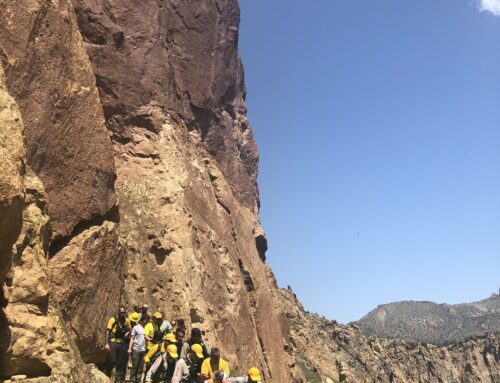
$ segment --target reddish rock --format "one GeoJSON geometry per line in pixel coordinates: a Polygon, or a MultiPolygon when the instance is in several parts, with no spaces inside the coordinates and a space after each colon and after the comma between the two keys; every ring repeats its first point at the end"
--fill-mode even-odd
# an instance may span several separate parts
{"type": "Polygon", "coordinates": [[[27,148],[27,161],[43,182],[48,198],[48,208],[54,240],[69,236],[77,225],[106,214],[115,203],[113,187],[115,177],[112,145],[105,127],[102,110],[95,85],[95,78],[76,26],[74,11],[69,3],[60,2],[56,5],[47,1],[9,0],[0,3],[0,58],[5,70],[7,87],[19,106],[25,126],[24,135],[27,148]]]}
{"type": "Polygon", "coordinates": [[[61,311],[63,319],[71,332],[85,363],[101,363],[105,361],[106,355],[104,349],[104,325],[109,317],[115,314],[120,303],[126,266],[124,248],[119,244],[117,225],[111,222],[106,222],[99,226],[95,226],[83,232],[74,238],[56,255],[50,259],[49,267],[51,286],[51,290],[54,300],[61,311]]]}
{"type": "Polygon", "coordinates": [[[112,131],[115,142],[122,144],[132,141],[133,129],[139,128],[158,133],[161,125],[149,111],[154,107],[185,121],[189,128],[198,130],[201,134],[204,146],[216,159],[240,201],[256,212],[258,204],[258,192],[256,182],[258,162],[258,151],[245,115],[243,68],[237,50],[239,19],[239,6],[236,0],[187,1],[183,0],[166,1],[146,0],[139,5],[133,0],[110,1],[98,0],[73,0],[78,16],[78,21],[95,73],[106,117],[108,128],[112,131]]]}

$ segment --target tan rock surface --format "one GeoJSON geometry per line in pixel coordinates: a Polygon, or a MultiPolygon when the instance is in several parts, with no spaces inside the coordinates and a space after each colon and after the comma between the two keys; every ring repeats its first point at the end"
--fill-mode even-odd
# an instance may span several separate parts
{"type": "Polygon", "coordinates": [[[285,382],[289,380],[283,345],[272,300],[271,289],[275,287],[267,280],[267,268],[258,255],[254,233],[259,226],[256,216],[235,198],[228,183],[214,161],[205,150],[198,134],[173,124],[168,117],[164,116],[161,131],[151,138],[135,133],[136,141],[126,146],[126,151],[117,162],[118,177],[116,189],[120,205],[120,232],[129,251],[128,277],[126,281],[127,300],[130,304],[147,301],[155,309],[166,311],[169,318],[185,318],[189,326],[198,326],[205,330],[210,343],[219,345],[235,370],[243,371],[254,363],[262,368],[266,377],[274,376],[277,381],[285,382]],[[146,148],[155,154],[154,159],[131,155],[146,148]]]}
{"type": "Polygon", "coordinates": [[[0,176],[0,282],[3,286],[4,275],[10,267],[12,246],[16,240],[20,232],[22,225],[23,177],[25,170],[25,152],[22,133],[23,127],[20,113],[14,100],[7,91],[4,79],[4,75],[2,67],[0,66],[0,176]]]}
{"type": "Polygon", "coordinates": [[[3,71],[0,65],[0,118],[5,139],[0,142],[0,162],[4,167],[4,171],[0,173],[0,184],[4,185],[15,184],[15,188],[20,204],[10,206],[19,209],[14,215],[22,217],[21,228],[13,245],[10,238],[0,240],[3,249],[10,245],[12,250],[2,254],[0,267],[8,272],[2,278],[2,308],[0,312],[0,378],[5,378],[15,375],[26,375],[30,377],[50,377],[51,382],[59,382],[91,380],[101,375],[82,364],[77,350],[69,339],[57,309],[50,298],[47,256],[47,249],[49,237],[48,218],[45,208],[46,201],[42,183],[25,163],[22,133],[23,125],[19,110],[13,99],[8,93],[4,82],[3,71]],[[10,169],[4,166],[10,162],[10,169]],[[15,161],[11,160],[15,153],[15,161]]]}

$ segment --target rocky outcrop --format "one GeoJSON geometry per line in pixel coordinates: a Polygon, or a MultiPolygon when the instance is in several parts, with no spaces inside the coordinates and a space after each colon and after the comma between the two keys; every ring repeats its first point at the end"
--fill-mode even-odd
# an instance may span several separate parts
{"type": "Polygon", "coordinates": [[[6,90],[3,68],[0,65],[0,122],[2,127],[0,145],[0,163],[2,167],[0,174],[0,185],[2,185],[2,208],[6,207],[1,216],[11,219],[5,224],[16,224],[16,231],[8,231],[9,226],[0,228],[4,232],[13,234],[9,237],[5,236],[0,239],[1,250],[0,267],[4,271],[1,276],[2,280],[0,323],[0,378],[18,374],[25,374],[30,377],[46,377],[39,380],[49,379],[54,382],[65,382],[73,379],[98,381],[102,375],[97,371],[82,364],[77,350],[73,345],[65,330],[57,308],[50,296],[50,282],[48,276],[47,249],[49,237],[48,223],[49,219],[45,210],[46,201],[43,185],[26,163],[22,134],[23,130],[22,118],[16,103],[6,90]]]}
{"type": "Polygon", "coordinates": [[[74,238],[56,255],[50,259],[49,264],[51,288],[54,301],[60,309],[62,317],[78,348],[84,362],[100,364],[105,359],[103,325],[107,321],[109,309],[103,309],[113,307],[120,303],[126,269],[124,249],[120,243],[116,223],[106,221],[102,225],[89,228],[74,238]]]}
{"type": "Polygon", "coordinates": [[[287,349],[296,362],[293,372],[296,381],[306,381],[304,375],[312,375],[324,380],[329,379],[340,382],[407,383],[419,382],[424,383],[467,383],[471,382],[494,383],[500,382],[500,339],[494,335],[446,347],[441,347],[416,341],[388,340],[372,337],[365,337],[356,325],[345,326],[306,312],[290,290],[280,290],[277,297],[282,306],[282,320],[288,327],[284,334],[287,339],[287,349]]]}
{"type": "Polygon", "coordinates": [[[25,0],[1,0],[0,5],[0,60],[4,67],[8,89],[17,102],[25,125],[24,134],[27,152],[27,162],[42,181],[47,195],[47,207],[51,222],[52,242],[69,237],[78,225],[84,226],[90,221],[105,215],[115,203],[113,191],[114,173],[113,150],[104,123],[104,119],[95,84],[95,78],[79,34],[73,9],[67,1],[25,0]]]}

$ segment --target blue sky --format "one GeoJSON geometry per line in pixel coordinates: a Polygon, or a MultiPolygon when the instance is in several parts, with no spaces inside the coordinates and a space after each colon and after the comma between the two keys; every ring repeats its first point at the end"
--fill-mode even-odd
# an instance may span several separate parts
{"type": "Polygon", "coordinates": [[[268,260],[282,287],[290,284],[307,309],[344,322],[358,319],[379,304],[405,299],[457,303],[485,298],[500,287],[500,18],[500,0],[446,0],[316,0],[312,1],[268,0],[241,0],[240,50],[245,66],[249,115],[261,154],[259,181],[262,201],[261,219],[269,240],[268,260]]]}

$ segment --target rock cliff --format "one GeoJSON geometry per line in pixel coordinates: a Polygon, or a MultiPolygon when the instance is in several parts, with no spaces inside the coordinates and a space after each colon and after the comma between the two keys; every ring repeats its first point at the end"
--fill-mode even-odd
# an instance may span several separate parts
{"type": "MultiPolygon", "coordinates": [[[[210,344],[218,344],[234,369],[240,372],[254,364],[262,369],[266,382],[303,381],[309,365],[320,373],[344,380],[350,371],[366,381],[383,381],[370,374],[390,366],[407,379],[429,367],[414,349],[394,348],[382,340],[379,355],[372,352],[371,343],[355,330],[325,322],[305,313],[301,305],[277,287],[271,271],[265,262],[267,241],[258,219],[259,200],[257,184],[258,151],[246,115],[243,69],[237,50],[240,7],[235,0],[0,0],[0,282],[2,286],[0,321],[0,378],[26,373],[34,381],[98,382],[107,380],[92,366],[104,362],[103,327],[119,304],[149,303],[152,308],[165,311],[169,318],[185,318],[188,326],[202,327],[210,344]],[[343,340],[332,339],[334,333],[343,340]]],[[[482,340],[469,351],[461,346],[445,355],[446,362],[459,357],[455,374],[498,377],[498,341],[482,340]],[[478,355],[484,342],[489,342],[487,352],[478,355]]],[[[441,367],[439,352],[422,358],[441,367]]]]}
{"type": "MultiPolygon", "coordinates": [[[[2,282],[4,286],[2,330],[13,335],[15,327],[29,328],[33,323],[27,303],[13,293],[29,282],[41,298],[36,298],[38,319],[46,321],[52,311],[61,324],[63,337],[68,339],[79,361],[99,364],[104,361],[103,327],[120,303],[128,305],[143,302],[204,329],[210,343],[219,345],[236,370],[258,365],[268,380],[289,382],[288,360],[281,337],[265,253],[268,244],[258,220],[257,148],[245,113],[243,71],[237,48],[239,9],[237,1],[95,1],[1,0],[0,5],[0,60],[5,73],[5,91],[18,109],[16,145],[2,141],[6,170],[2,175],[2,282]],[[12,249],[19,240],[24,244],[23,222],[29,215],[23,183],[27,167],[43,189],[36,229],[40,234],[33,238],[40,267],[17,259],[12,249]]],[[[12,335],[3,339],[1,376],[25,373],[33,377],[59,374],[40,349],[27,352],[28,341],[12,335]]],[[[45,342],[42,326],[34,330],[39,342],[45,342]]]]}

